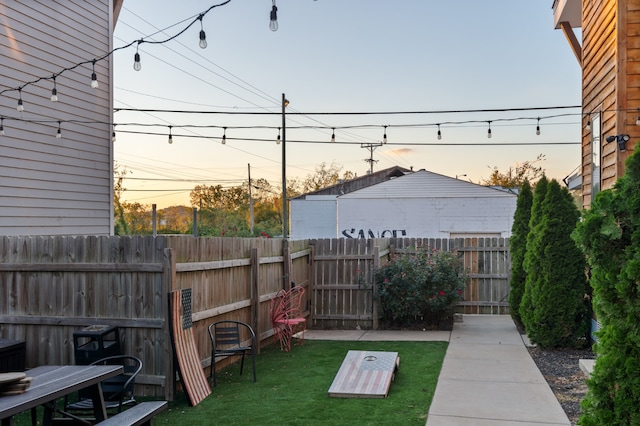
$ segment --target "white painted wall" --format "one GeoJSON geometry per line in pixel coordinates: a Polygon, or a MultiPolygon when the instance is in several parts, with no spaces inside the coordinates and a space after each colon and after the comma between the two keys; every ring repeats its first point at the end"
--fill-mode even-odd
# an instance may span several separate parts
{"type": "MultiPolygon", "coordinates": [[[[0,235],[113,234],[113,200],[112,101],[112,62],[110,57],[96,63],[99,88],[90,88],[91,63],[64,73],[56,78],[59,102],[50,102],[52,80],[46,80],[23,87],[22,96],[25,110],[20,114],[16,109],[18,92],[8,92],[0,95],[0,116],[4,117],[4,136],[0,136],[0,235]],[[61,139],[55,138],[59,120],[63,121],[61,139]]],[[[101,57],[112,50],[112,0],[13,0],[0,3],[0,90],[18,87],[42,77],[49,76],[75,64],[101,57]]]]}
{"type": "Polygon", "coordinates": [[[324,238],[334,238],[336,234],[336,196],[332,195],[326,196],[307,196],[306,199],[292,199],[290,202],[290,211],[291,239],[324,238]]]}
{"type": "Polygon", "coordinates": [[[517,197],[448,198],[396,198],[376,199],[338,198],[338,237],[367,238],[393,236],[420,237],[449,238],[451,234],[496,234],[502,237],[510,237],[517,197]]]}

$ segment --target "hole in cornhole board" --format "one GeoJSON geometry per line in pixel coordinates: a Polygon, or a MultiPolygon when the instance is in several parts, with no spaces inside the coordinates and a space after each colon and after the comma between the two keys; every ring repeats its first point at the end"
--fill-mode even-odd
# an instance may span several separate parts
{"type": "Polygon", "coordinates": [[[350,398],[383,398],[387,397],[391,383],[399,367],[400,359],[397,352],[363,351],[349,350],[338,371],[328,392],[329,397],[350,398]]]}

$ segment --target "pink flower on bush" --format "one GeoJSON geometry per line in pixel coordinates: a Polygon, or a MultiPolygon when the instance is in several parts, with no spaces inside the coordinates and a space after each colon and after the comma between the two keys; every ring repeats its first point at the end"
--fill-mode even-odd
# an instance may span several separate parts
{"type": "Polygon", "coordinates": [[[441,296],[445,296],[446,293],[444,291],[440,291],[439,295],[441,296]]]}

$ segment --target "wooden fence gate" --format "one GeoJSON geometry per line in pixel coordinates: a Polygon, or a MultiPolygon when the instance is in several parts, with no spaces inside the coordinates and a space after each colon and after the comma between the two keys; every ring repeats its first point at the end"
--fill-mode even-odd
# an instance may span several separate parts
{"type": "Polygon", "coordinates": [[[464,291],[464,300],[458,303],[456,312],[471,314],[509,314],[508,298],[510,285],[510,269],[509,240],[504,238],[398,239],[319,239],[309,241],[312,248],[312,285],[314,292],[312,298],[312,323],[314,328],[329,329],[333,328],[348,329],[374,329],[378,327],[376,300],[376,289],[373,283],[373,272],[393,256],[413,252],[418,248],[428,248],[433,250],[454,251],[461,253],[469,280],[464,291]]]}

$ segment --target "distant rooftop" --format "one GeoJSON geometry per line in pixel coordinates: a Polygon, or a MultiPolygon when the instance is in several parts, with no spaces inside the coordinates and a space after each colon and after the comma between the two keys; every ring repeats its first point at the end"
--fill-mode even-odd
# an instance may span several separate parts
{"type": "Polygon", "coordinates": [[[293,199],[303,199],[309,195],[333,195],[337,196],[342,195],[380,183],[412,172],[412,170],[397,166],[392,167],[349,180],[341,181],[336,184],[319,190],[304,194],[303,194],[293,199]]]}

